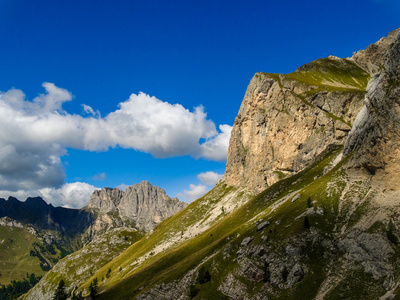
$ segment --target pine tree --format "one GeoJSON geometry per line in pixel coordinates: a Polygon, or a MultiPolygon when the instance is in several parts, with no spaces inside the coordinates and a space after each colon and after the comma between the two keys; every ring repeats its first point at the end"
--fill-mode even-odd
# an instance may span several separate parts
{"type": "Polygon", "coordinates": [[[308,229],[309,227],[310,229],[310,225],[307,215],[304,219],[304,227],[308,229]]]}
{"type": "Polygon", "coordinates": [[[65,289],[65,284],[64,280],[61,279],[58,286],[53,299],[56,300],[67,300],[68,296],[65,289]]]}
{"type": "Polygon", "coordinates": [[[96,277],[91,283],[89,287],[90,295],[90,296],[93,300],[97,294],[98,288],[98,280],[96,277]]]}

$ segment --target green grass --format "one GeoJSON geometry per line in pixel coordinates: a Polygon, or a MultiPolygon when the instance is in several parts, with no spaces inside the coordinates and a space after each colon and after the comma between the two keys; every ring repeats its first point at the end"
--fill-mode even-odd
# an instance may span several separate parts
{"type": "MultiPolygon", "coordinates": [[[[112,281],[106,290],[100,295],[98,299],[129,299],[140,292],[141,293],[161,282],[167,283],[183,277],[189,270],[197,268],[203,259],[217,253],[215,262],[219,261],[218,256],[222,255],[222,250],[229,242],[235,250],[245,236],[255,236],[258,241],[262,232],[256,232],[254,221],[250,221],[255,217],[269,214],[271,204],[280,199],[292,191],[299,190],[313,182],[315,177],[320,177],[328,163],[334,158],[341,149],[337,148],[329,150],[309,168],[298,174],[275,184],[232,213],[226,216],[202,234],[171,250],[167,250],[151,258],[133,273],[125,278],[112,281]]],[[[206,285],[199,287],[199,294],[208,293],[212,290],[217,294],[216,288],[227,273],[236,267],[236,262],[229,259],[219,271],[211,270],[212,280],[206,285]]],[[[141,240],[118,258],[117,262],[121,263],[125,258],[132,262],[131,255],[136,255],[132,250],[145,242],[141,240]]],[[[180,216],[175,216],[175,223],[184,218],[185,212],[180,216]]],[[[106,270],[111,264],[101,269],[106,270]]],[[[168,224],[161,223],[162,227],[168,224]]],[[[303,231],[303,229],[297,228],[296,230],[303,231]]],[[[283,207],[282,211],[288,209],[283,207]]],[[[100,271],[96,276],[101,275],[100,271]]],[[[149,239],[154,238],[150,235],[149,239]]],[[[275,213],[272,218],[276,217],[275,213]]]]}
{"type": "Polygon", "coordinates": [[[325,58],[323,59],[319,59],[303,66],[294,72],[286,75],[289,78],[295,79],[310,85],[318,86],[330,91],[343,90],[360,90],[364,91],[370,78],[370,75],[351,61],[346,59],[338,59],[325,58]]]}
{"type": "MultiPolygon", "coordinates": [[[[318,94],[327,92],[339,94],[347,93],[356,96],[357,101],[362,101],[370,75],[351,61],[344,59],[338,59],[326,58],[314,61],[301,67],[293,73],[283,75],[268,73],[257,73],[256,76],[261,77],[270,78],[277,82],[282,90],[286,90],[294,97],[298,99],[307,106],[323,110],[326,116],[347,125],[350,129],[352,126],[351,122],[346,116],[346,112],[342,115],[336,115],[317,106],[312,103],[312,99],[318,94]],[[306,91],[300,94],[295,93],[293,90],[285,88],[285,82],[294,80],[304,86],[306,91]]],[[[289,113],[287,110],[283,109],[283,113],[289,113]]]]}
{"type": "Polygon", "coordinates": [[[330,300],[342,299],[357,300],[361,299],[370,300],[378,299],[387,292],[383,286],[383,279],[380,280],[380,282],[373,278],[372,275],[367,274],[360,270],[358,271],[348,272],[346,276],[342,279],[336,287],[325,296],[325,299],[330,300]]]}
{"type": "Polygon", "coordinates": [[[33,273],[38,276],[46,273],[39,267],[40,262],[38,258],[30,256],[30,251],[34,249],[33,246],[34,243],[41,243],[36,237],[29,233],[26,228],[21,228],[4,226],[0,226],[0,283],[4,285],[8,284],[13,280],[21,280],[25,277],[27,273],[33,273]]]}
{"type": "MultiPolygon", "coordinates": [[[[56,285],[63,279],[67,286],[74,285],[78,285],[87,280],[99,269],[129,247],[133,243],[139,240],[144,236],[143,232],[132,229],[116,229],[106,233],[101,237],[74,253],[63,259],[63,268],[58,266],[54,268],[46,275],[45,279],[49,284],[56,285]]],[[[118,269],[113,268],[110,275],[118,273],[118,269]]],[[[104,281],[106,278],[107,273],[103,277],[104,281]]],[[[101,281],[101,277],[97,279],[101,281]]]]}

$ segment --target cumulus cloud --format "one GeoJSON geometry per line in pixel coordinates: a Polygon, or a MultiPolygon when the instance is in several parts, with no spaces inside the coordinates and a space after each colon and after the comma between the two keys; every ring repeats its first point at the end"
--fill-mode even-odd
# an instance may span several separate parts
{"type": "Polygon", "coordinates": [[[221,178],[222,180],[223,175],[221,174],[216,173],[216,172],[209,171],[207,172],[198,174],[197,177],[201,182],[202,183],[209,186],[214,186],[221,178]]]}
{"type": "Polygon", "coordinates": [[[193,184],[189,184],[189,190],[185,190],[182,192],[177,194],[177,196],[183,199],[187,202],[191,202],[201,197],[211,190],[220,179],[222,179],[223,175],[221,174],[216,173],[216,172],[209,171],[207,172],[198,174],[197,177],[201,183],[197,185],[193,184]]]}
{"type": "Polygon", "coordinates": [[[191,189],[187,190],[183,190],[185,191],[182,193],[178,193],[177,196],[183,198],[185,201],[190,203],[191,202],[201,197],[206,194],[209,190],[206,185],[198,184],[199,185],[190,184],[189,188],[191,189]]]}
{"type": "Polygon", "coordinates": [[[124,191],[130,186],[128,185],[127,185],[123,183],[118,186],[116,188],[122,191],[124,191]]]}
{"type": "Polygon", "coordinates": [[[65,184],[60,188],[56,189],[52,188],[44,188],[39,190],[40,196],[48,202],[53,204],[53,206],[61,206],[71,208],[81,208],[88,204],[89,199],[94,190],[100,189],[87,183],[79,182],[69,183],[65,184]]]}
{"type": "Polygon", "coordinates": [[[209,139],[204,143],[200,145],[201,151],[200,156],[212,160],[221,161],[226,160],[229,143],[231,134],[232,126],[224,124],[219,126],[220,131],[221,132],[209,139]]]}
{"type": "Polygon", "coordinates": [[[94,190],[100,189],[87,183],[79,182],[74,183],[68,183],[63,185],[59,188],[44,188],[36,190],[20,190],[14,191],[4,190],[0,190],[0,198],[7,198],[11,195],[23,201],[29,197],[34,197],[38,196],[43,198],[46,202],[51,204],[56,207],[61,206],[69,208],[74,208],[79,209],[83,207],[88,204],[89,199],[94,190]]]}
{"type": "Polygon", "coordinates": [[[88,106],[89,105],[82,104],[83,109],[86,114],[94,117],[101,117],[100,111],[98,110],[94,111],[92,107],[88,106]]]}
{"type": "MultiPolygon", "coordinates": [[[[67,153],[66,149],[70,148],[93,151],[106,151],[110,148],[118,146],[129,149],[133,149],[149,153],[155,157],[160,158],[189,155],[193,157],[221,161],[226,160],[230,134],[232,127],[228,125],[220,125],[218,130],[213,122],[209,120],[203,106],[198,106],[191,111],[178,104],[171,104],[143,93],[133,94],[127,100],[120,103],[118,109],[104,117],[90,106],[82,104],[84,115],[70,114],[61,106],[74,98],[70,92],[51,83],[46,82],[42,84],[46,92],[31,100],[27,100],[22,90],[14,89],[0,93],[0,191],[8,191],[21,194],[25,191],[39,191],[49,187],[47,196],[61,199],[61,189],[65,189],[65,173],[60,157],[67,153]]],[[[106,175],[98,174],[96,179],[102,180],[106,175]]],[[[83,192],[82,186],[76,185],[71,187],[79,187],[78,191],[83,192]]],[[[201,185],[197,190],[202,190],[201,185]]]]}

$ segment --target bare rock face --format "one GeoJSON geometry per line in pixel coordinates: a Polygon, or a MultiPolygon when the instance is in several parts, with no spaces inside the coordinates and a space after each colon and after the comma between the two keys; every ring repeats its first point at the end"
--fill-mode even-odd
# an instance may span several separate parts
{"type": "Polygon", "coordinates": [[[179,201],[177,198],[171,198],[166,194],[164,190],[156,186],[152,186],[149,182],[144,181],[139,184],[135,184],[127,189],[125,192],[115,188],[104,188],[93,193],[86,208],[94,212],[97,217],[88,232],[89,239],[112,228],[119,227],[134,227],[143,230],[149,231],[166,218],[176,213],[187,206],[187,203],[179,201]]]}
{"type": "MultiPolygon", "coordinates": [[[[329,144],[343,145],[354,124],[358,129],[366,120],[368,104],[363,109],[363,101],[368,81],[368,97],[382,98],[382,89],[377,87],[386,75],[376,75],[370,81],[370,76],[378,72],[385,62],[387,49],[393,45],[399,28],[366,49],[356,52],[350,59],[343,59],[332,56],[312,62],[301,67],[294,72],[286,75],[262,73],[255,74],[248,87],[232,131],[224,180],[227,185],[245,187],[256,194],[283,178],[298,172],[308,166],[329,144]],[[360,115],[355,122],[355,117],[361,111],[360,115]]],[[[382,126],[370,126],[368,130],[379,131],[382,126]]],[[[389,111],[393,101],[384,109],[389,115],[394,113],[389,111]]],[[[354,134],[348,148],[354,149],[354,134]]],[[[386,62],[385,67],[389,73],[391,63],[386,62]]],[[[383,107],[376,106],[377,111],[382,111],[383,107]]],[[[397,57],[393,56],[390,61],[395,62],[397,57]]],[[[386,85],[394,84],[386,80],[386,85]]],[[[386,119],[393,118],[387,114],[386,119]]],[[[373,135],[378,137],[382,132],[373,135]]]]}
{"type": "Polygon", "coordinates": [[[95,190],[90,198],[87,208],[91,208],[98,209],[100,213],[105,213],[113,211],[117,211],[117,208],[124,193],[120,190],[115,188],[116,189],[110,188],[104,188],[101,190],[95,190]]]}
{"type": "Polygon", "coordinates": [[[389,33],[387,37],[384,37],[374,44],[372,44],[365,49],[354,53],[350,59],[352,60],[365,70],[369,72],[371,75],[377,73],[382,65],[384,64],[386,56],[386,52],[389,46],[393,41],[396,35],[400,30],[399,28],[389,33]]]}
{"type": "Polygon", "coordinates": [[[281,179],[301,170],[312,162],[329,144],[342,144],[349,131],[356,116],[363,104],[364,92],[369,77],[368,73],[349,60],[330,57],[325,59],[318,60],[302,67],[295,72],[287,75],[260,73],[255,74],[248,87],[243,101],[233,126],[228,154],[226,172],[224,176],[225,183],[231,186],[241,186],[257,193],[281,179]],[[342,73],[352,74],[347,78],[341,77],[342,73]]]}
{"type": "Polygon", "coordinates": [[[399,188],[395,182],[400,174],[400,63],[400,32],[399,32],[388,49],[384,66],[381,72],[377,73],[369,82],[363,108],[358,115],[352,130],[346,142],[344,152],[346,154],[353,152],[352,156],[348,164],[349,168],[367,170],[370,174],[374,175],[378,173],[383,176],[391,189],[399,188]],[[389,183],[393,180],[393,184],[389,183]]]}
{"type": "Polygon", "coordinates": [[[156,225],[168,217],[176,213],[187,206],[187,203],[179,201],[179,198],[171,198],[166,194],[164,190],[156,186],[152,186],[149,182],[144,181],[138,184],[128,187],[124,194],[118,207],[121,216],[124,220],[129,219],[133,219],[137,225],[146,230],[150,230],[156,225]]]}

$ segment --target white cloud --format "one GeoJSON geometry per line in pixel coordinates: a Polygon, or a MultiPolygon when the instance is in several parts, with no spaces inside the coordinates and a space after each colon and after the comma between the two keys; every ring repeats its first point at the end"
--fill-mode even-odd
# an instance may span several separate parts
{"type": "Polygon", "coordinates": [[[207,172],[198,174],[197,177],[201,182],[202,183],[209,186],[214,186],[221,178],[222,180],[223,175],[210,171],[207,172]]]}
{"type": "Polygon", "coordinates": [[[29,197],[34,197],[38,196],[43,198],[46,202],[51,204],[56,207],[60,206],[79,209],[83,207],[88,204],[89,199],[94,190],[100,189],[87,183],[79,182],[69,183],[63,185],[59,188],[44,188],[36,190],[20,190],[14,191],[0,190],[0,197],[6,199],[10,196],[16,197],[18,199],[22,201],[26,200],[29,197]]]}
{"type": "Polygon", "coordinates": [[[41,196],[46,202],[51,203],[55,206],[62,206],[70,208],[81,208],[88,204],[89,199],[94,190],[100,189],[87,183],[79,182],[69,183],[65,184],[60,188],[56,189],[52,188],[44,188],[39,190],[41,196]]]}
{"type": "Polygon", "coordinates": [[[93,116],[94,117],[101,117],[101,115],[99,111],[99,110],[94,111],[92,107],[88,106],[89,105],[82,104],[83,109],[86,114],[89,115],[93,116]]]}
{"type": "Polygon", "coordinates": [[[212,160],[221,161],[226,160],[232,127],[232,126],[224,124],[219,126],[220,132],[209,139],[204,143],[200,145],[201,151],[200,157],[203,157],[212,160]]]}
{"type": "Polygon", "coordinates": [[[189,190],[184,190],[184,192],[182,193],[178,193],[177,196],[183,198],[185,201],[190,203],[191,202],[201,197],[206,194],[209,190],[207,187],[207,186],[200,184],[198,185],[190,184],[189,188],[191,189],[189,190]]]}
{"type": "Polygon", "coordinates": [[[193,184],[189,184],[189,190],[185,190],[182,192],[177,194],[178,197],[180,197],[189,203],[201,197],[207,193],[220,179],[222,179],[223,175],[221,174],[216,173],[216,172],[209,171],[207,172],[198,174],[197,177],[200,181],[201,183],[197,185],[193,184]]]}
{"type": "Polygon", "coordinates": [[[120,103],[118,109],[105,117],[101,117],[100,113],[89,106],[83,105],[86,116],[72,115],[62,109],[62,104],[73,99],[71,93],[50,83],[44,83],[45,92],[31,101],[26,100],[23,92],[15,89],[0,93],[0,191],[33,191],[45,188],[61,188],[65,179],[65,174],[59,158],[67,153],[66,148],[70,148],[93,151],[105,151],[115,146],[143,151],[160,158],[189,155],[195,158],[203,158],[222,161],[226,159],[231,125],[220,125],[218,132],[214,123],[208,119],[203,107],[199,106],[190,111],[179,104],[171,104],[142,93],[131,95],[128,100],[120,103]],[[204,144],[199,142],[205,140],[204,144]]]}
{"type": "MultiPolygon", "coordinates": [[[[197,157],[201,157],[202,150],[198,140],[203,139],[214,140],[220,135],[216,130],[214,123],[210,120],[205,119],[207,116],[202,106],[196,107],[192,113],[179,104],[171,104],[150,96],[140,92],[138,95],[132,94],[128,100],[119,104],[120,109],[109,114],[105,119],[107,129],[111,139],[109,145],[119,144],[122,148],[131,148],[150,153],[154,156],[163,158],[168,157],[186,155],[191,155],[197,157]]],[[[226,157],[226,151],[224,155],[226,157]]]]}

